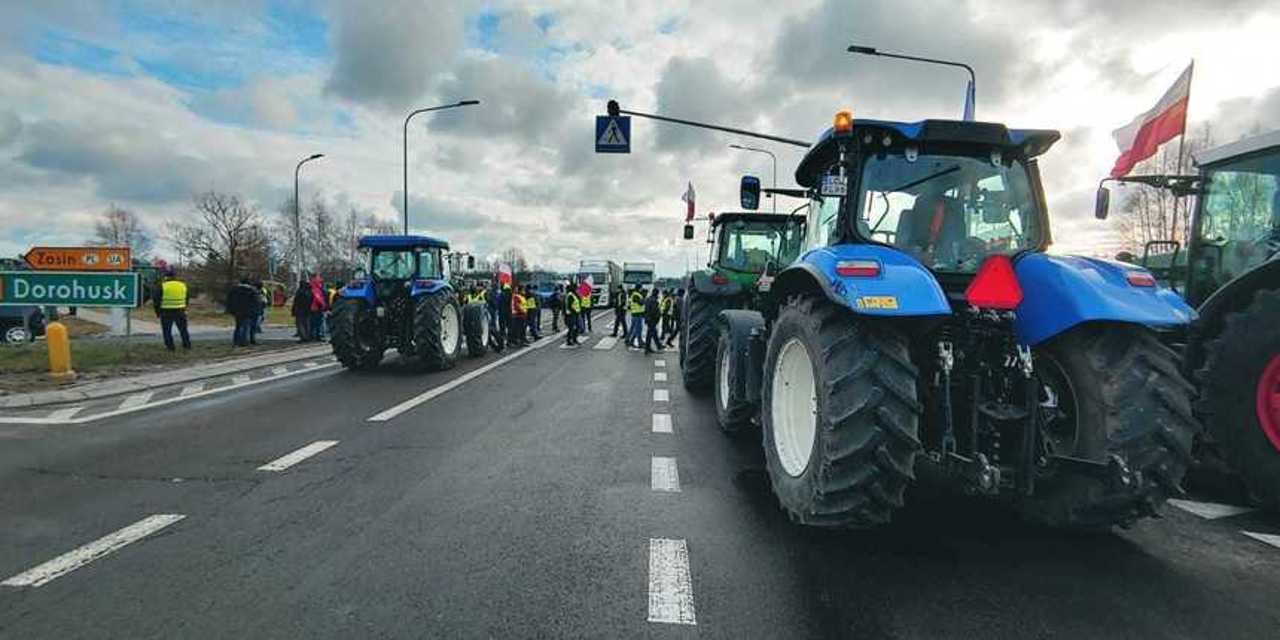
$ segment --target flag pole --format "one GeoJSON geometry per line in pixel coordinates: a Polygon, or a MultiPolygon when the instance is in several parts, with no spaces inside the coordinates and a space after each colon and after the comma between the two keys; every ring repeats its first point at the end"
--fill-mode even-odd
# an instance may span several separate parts
{"type": "MultiPolygon", "coordinates": [[[[1189,112],[1191,89],[1194,77],[1194,57],[1189,65],[1187,95],[1187,104],[1184,110],[1182,128],[1182,134],[1179,139],[1176,175],[1182,176],[1184,167],[1184,146],[1187,133],[1187,122],[1189,118],[1189,112]]],[[[1170,237],[1176,240],[1179,223],[1179,200],[1183,201],[1183,216],[1186,217],[1186,196],[1175,199],[1171,232],[1170,237]]]]}

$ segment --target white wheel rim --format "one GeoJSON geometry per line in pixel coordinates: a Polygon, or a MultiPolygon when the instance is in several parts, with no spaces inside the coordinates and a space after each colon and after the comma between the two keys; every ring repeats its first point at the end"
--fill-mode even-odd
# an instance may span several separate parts
{"type": "Polygon", "coordinates": [[[730,390],[729,376],[730,362],[730,349],[726,348],[721,355],[718,374],[717,383],[719,391],[719,402],[722,409],[727,409],[730,390]]]}
{"type": "Polygon", "coordinates": [[[5,334],[6,336],[6,340],[10,342],[24,342],[28,340],[28,335],[26,331],[23,327],[16,326],[8,329],[5,334]]]}
{"type": "Polygon", "coordinates": [[[481,342],[482,348],[487,347],[490,338],[489,323],[489,319],[487,313],[482,315],[482,321],[481,342]]]}
{"type": "Polygon", "coordinates": [[[447,355],[452,355],[457,350],[457,339],[459,335],[458,328],[458,314],[456,308],[451,305],[446,305],[441,316],[441,330],[440,330],[443,352],[447,355]]]}
{"type": "Polygon", "coordinates": [[[817,426],[817,397],[812,362],[805,346],[798,338],[791,338],[782,348],[775,365],[771,391],[771,410],[773,437],[775,450],[784,471],[792,477],[799,477],[807,469],[815,442],[817,426]]]}

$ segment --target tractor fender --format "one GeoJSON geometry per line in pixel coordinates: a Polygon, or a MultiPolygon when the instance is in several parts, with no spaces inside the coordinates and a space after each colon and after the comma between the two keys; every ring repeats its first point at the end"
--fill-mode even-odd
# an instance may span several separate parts
{"type": "Polygon", "coordinates": [[[1028,253],[1016,260],[1014,267],[1016,276],[1023,293],[1023,300],[1017,308],[1014,328],[1020,342],[1029,345],[1039,344],[1084,322],[1105,321],[1138,324],[1151,327],[1166,328],[1188,325],[1196,318],[1196,312],[1175,293],[1164,286],[1145,287],[1131,285],[1126,278],[1131,273],[1150,274],[1144,269],[1134,265],[1095,258],[1028,253]]]}
{"type": "Polygon", "coordinates": [[[1203,341],[1215,337],[1220,330],[1223,317],[1229,312],[1238,310],[1250,304],[1256,292],[1263,289],[1277,288],[1280,281],[1280,259],[1272,259],[1249,270],[1229,281],[1205,299],[1197,309],[1199,316],[1195,322],[1184,358],[1184,366],[1191,371],[1199,368],[1203,355],[1203,341]]]}
{"type": "Polygon", "coordinates": [[[716,284],[712,279],[714,272],[704,270],[694,272],[690,275],[688,288],[695,289],[700,293],[709,295],[730,296],[742,293],[742,289],[741,285],[731,280],[723,284],[716,284]]]}
{"type": "Polygon", "coordinates": [[[369,308],[376,307],[376,296],[372,280],[360,280],[349,283],[338,292],[338,297],[346,299],[360,299],[365,301],[369,308]]]}
{"type": "Polygon", "coordinates": [[[447,289],[451,291],[452,287],[447,280],[413,280],[410,293],[411,297],[416,297],[420,295],[431,295],[447,289]]]}
{"type": "MultiPolygon", "coordinates": [[[[764,355],[763,349],[753,348],[753,342],[763,344],[765,320],[762,314],[756,311],[734,309],[721,311],[717,317],[717,324],[728,333],[730,350],[733,354],[729,361],[728,374],[730,395],[735,398],[745,400],[753,404],[759,404],[764,355]]],[[[720,375],[718,361],[716,375],[720,375]]]]}
{"type": "Polygon", "coordinates": [[[777,300],[782,301],[795,294],[818,290],[832,302],[861,315],[896,317],[908,317],[950,315],[952,311],[945,294],[934,275],[914,258],[898,250],[886,246],[865,244],[841,244],[809,250],[779,274],[770,289],[777,300]],[[840,276],[835,269],[838,263],[850,260],[873,260],[879,265],[879,274],[874,276],[840,276]]]}

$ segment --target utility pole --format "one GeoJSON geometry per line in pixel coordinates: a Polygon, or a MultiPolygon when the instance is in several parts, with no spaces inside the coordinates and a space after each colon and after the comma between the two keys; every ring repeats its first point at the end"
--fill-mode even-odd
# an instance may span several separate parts
{"type": "Polygon", "coordinates": [[[316,153],[300,161],[295,168],[294,228],[295,234],[295,254],[297,275],[301,278],[305,264],[303,254],[303,246],[301,233],[300,220],[299,179],[299,175],[302,165],[308,162],[322,158],[324,154],[316,153]]]}
{"type": "Polygon", "coordinates": [[[403,196],[403,214],[404,220],[403,224],[404,234],[408,235],[409,231],[408,178],[407,128],[412,117],[420,113],[480,104],[478,100],[465,100],[450,104],[418,109],[410,112],[404,121],[403,144],[403,167],[404,173],[403,196]]]}
{"type": "Polygon", "coordinates": [[[966,101],[963,119],[967,121],[974,121],[976,109],[976,74],[970,65],[959,62],[878,51],[875,47],[852,45],[847,48],[847,52],[857,54],[884,57],[956,67],[965,69],[968,73],[970,78],[966,94],[966,101]]]}

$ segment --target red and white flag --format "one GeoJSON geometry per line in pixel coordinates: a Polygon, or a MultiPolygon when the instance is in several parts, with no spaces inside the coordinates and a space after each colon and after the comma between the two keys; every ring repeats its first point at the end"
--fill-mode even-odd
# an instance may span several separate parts
{"type": "Polygon", "coordinates": [[[1110,173],[1110,177],[1115,178],[1125,176],[1140,162],[1154,155],[1160,145],[1184,133],[1185,129],[1193,67],[1192,63],[1179,77],[1154,107],[1137,117],[1126,126],[1112,132],[1121,153],[1110,173]]]}
{"type": "Polygon", "coordinates": [[[500,285],[511,285],[513,281],[513,275],[511,265],[503,263],[498,266],[498,278],[500,285]]]}
{"type": "Polygon", "coordinates": [[[686,223],[691,222],[695,214],[695,192],[691,182],[689,182],[688,185],[687,190],[683,195],[681,199],[687,203],[686,223]]]}

